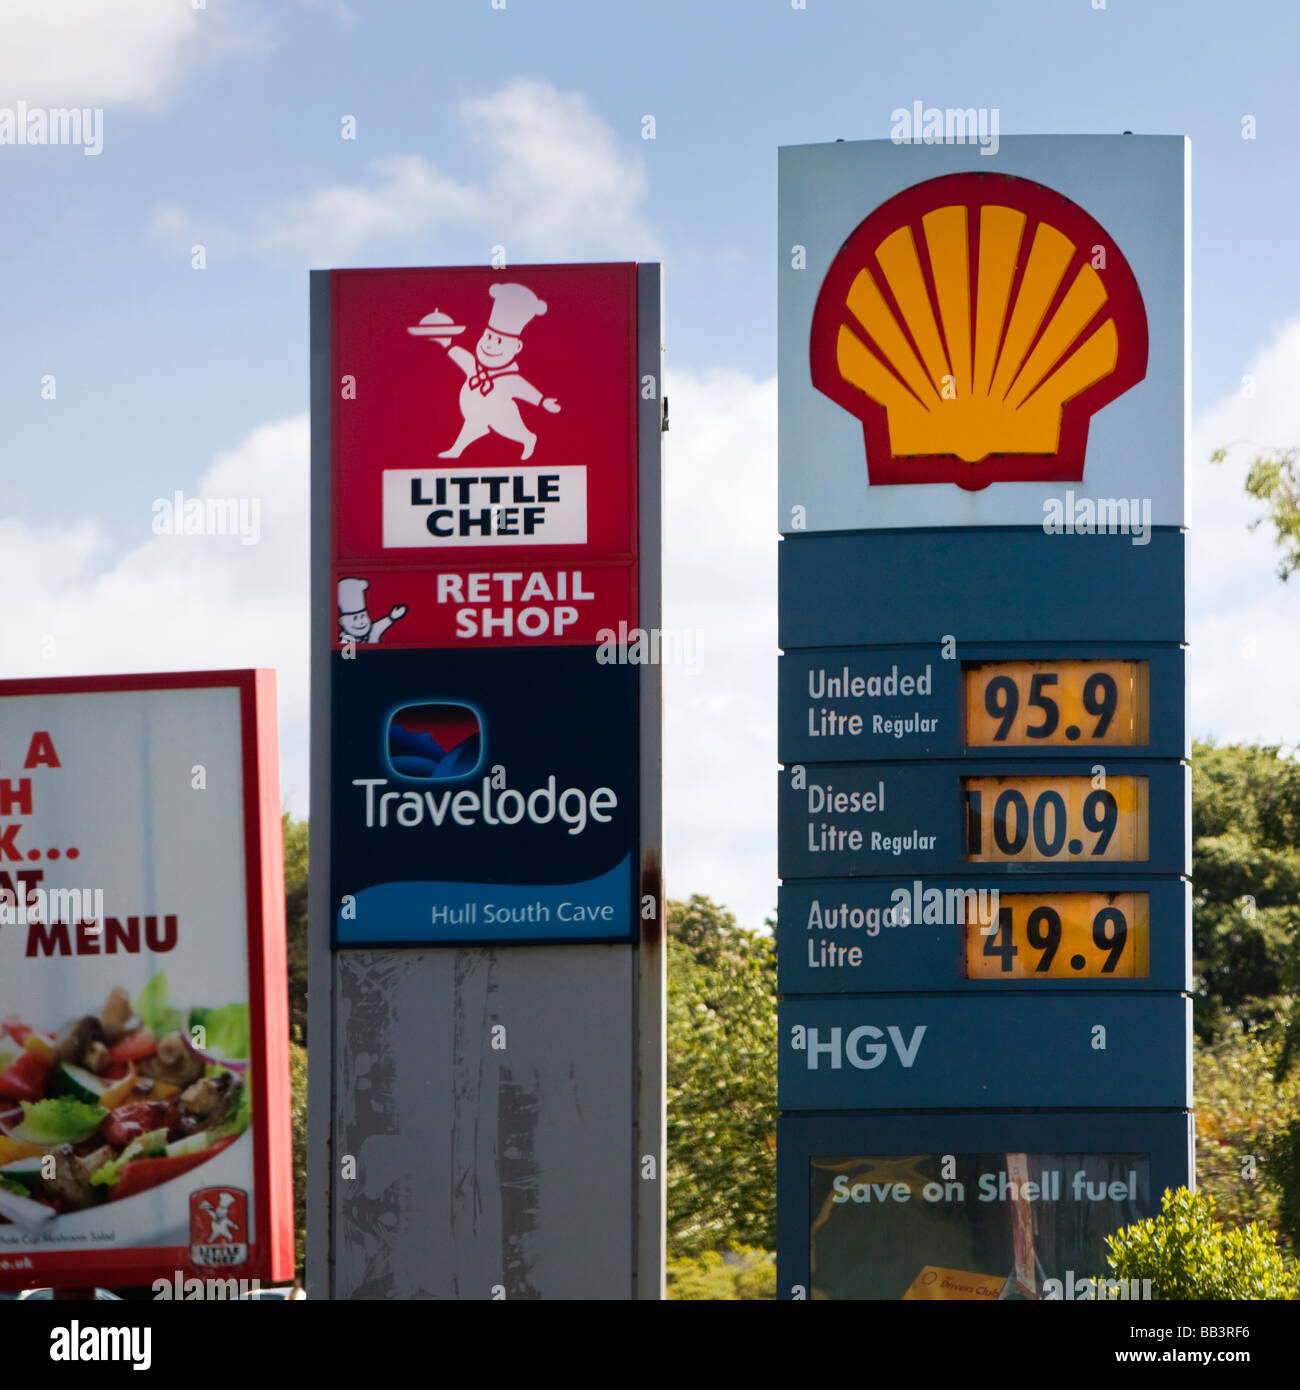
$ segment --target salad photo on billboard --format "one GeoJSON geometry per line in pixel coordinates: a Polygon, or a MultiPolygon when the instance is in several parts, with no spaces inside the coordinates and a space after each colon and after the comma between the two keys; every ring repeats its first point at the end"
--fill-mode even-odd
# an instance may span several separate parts
{"type": "Polygon", "coordinates": [[[0,1222],[39,1231],[66,1214],[125,1200],[183,1177],[236,1143],[251,1127],[249,1005],[192,1006],[187,1014],[169,1004],[167,973],[159,971],[133,998],[116,986],[97,1013],[83,1014],[48,1032],[14,1012],[0,1019],[0,1222]]]}

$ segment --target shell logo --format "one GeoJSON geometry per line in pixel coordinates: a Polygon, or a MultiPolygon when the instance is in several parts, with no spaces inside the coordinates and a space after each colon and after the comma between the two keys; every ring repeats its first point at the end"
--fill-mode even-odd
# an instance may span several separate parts
{"type": "Polygon", "coordinates": [[[952,483],[973,491],[999,481],[1082,481],[1090,417],[1145,377],[1148,352],[1147,316],[1134,275],[1112,237],[1083,209],[1044,185],[1009,175],[960,173],[916,184],[882,204],[855,229],[830,266],[813,314],[810,355],[813,384],[863,423],[870,484],[952,483]]]}

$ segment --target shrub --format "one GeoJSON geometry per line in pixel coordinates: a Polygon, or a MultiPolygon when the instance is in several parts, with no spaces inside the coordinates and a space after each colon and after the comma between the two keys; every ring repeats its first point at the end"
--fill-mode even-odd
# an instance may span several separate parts
{"type": "Polygon", "coordinates": [[[1300,1296],[1300,1278],[1285,1268],[1272,1231],[1256,1223],[1230,1230],[1214,1219],[1214,1201],[1209,1196],[1182,1188],[1164,1192],[1161,1215],[1132,1225],[1107,1238],[1108,1264],[1118,1279],[1150,1279],[1153,1298],[1165,1300],[1289,1300],[1300,1296]]]}

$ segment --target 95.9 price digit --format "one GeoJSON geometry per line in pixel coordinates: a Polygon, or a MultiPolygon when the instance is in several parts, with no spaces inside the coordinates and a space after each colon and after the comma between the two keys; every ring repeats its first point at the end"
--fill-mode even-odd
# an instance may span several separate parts
{"type": "Polygon", "coordinates": [[[1149,718],[1148,663],[1129,661],[1069,661],[1041,662],[1016,661],[968,664],[964,669],[966,746],[1135,746],[1147,744],[1149,718]]]}
{"type": "Polygon", "coordinates": [[[996,921],[987,924],[967,923],[964,956],[965,975],[970,979],[1062,979],[1147,978],[1149,974],[1149,899],[1147,894],[1064,893],[1060,894],[1000,894],[996,921]]]}
{"type": "Polygon", "coordinates": [[[1095,786],[1087,776],[1000,778],[976,777],[963,779],[966,814],[966,858],[978,862],[1145,861],[1148,857],[1147,778],[1123,776],[1109,777],[1104,786],[1095,786]]]}

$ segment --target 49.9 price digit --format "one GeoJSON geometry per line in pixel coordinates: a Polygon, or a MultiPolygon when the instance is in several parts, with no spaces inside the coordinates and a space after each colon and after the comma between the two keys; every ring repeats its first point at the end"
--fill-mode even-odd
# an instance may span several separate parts
{"type": "Polygon", "coordinates": [[[982,925],[967,925],[965,960],[967,978],[983,979],[1044,977],[1054,979],[1122,977],[1147,978],[1149,954],[1149,902],[1147,894],[1109,894],[1070,893],[1048,895],[1000,894],[997,921],[982,925]]]}

